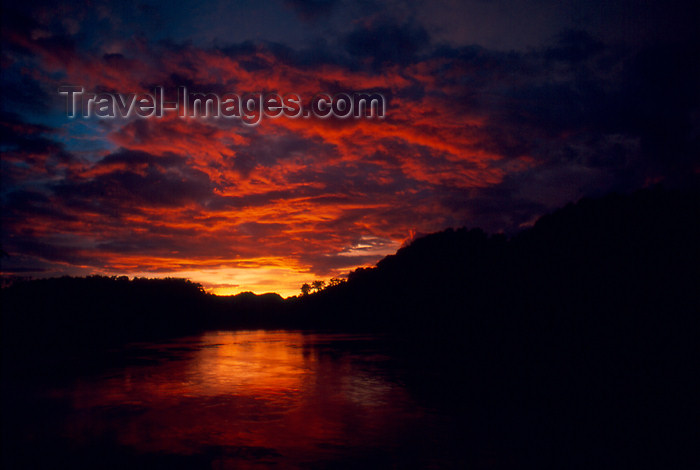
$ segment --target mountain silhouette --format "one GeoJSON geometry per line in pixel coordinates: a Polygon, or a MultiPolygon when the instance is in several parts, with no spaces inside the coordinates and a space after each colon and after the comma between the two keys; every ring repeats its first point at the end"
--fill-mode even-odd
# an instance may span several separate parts
{"type": "MultiPolygon", "coordinates": [[[[293,316],[302,319],[305,326],[323,326],[340,330],[367,329],[391,333],[410,373],[403,380],[429,403],[442,402],[446,413],[461,415],[463,423],[492,423],[495,442],[518,442],[528,462],[538,461],[538,468],[559,468],[555,461],[570,464],[574,455],[579,468],[657,468],[665,464],[698,461],[697,445],[684,429],[696,427],[698,388],[692,378],[697,376],[700,299],[700,192],[654,188],[627,195],[611,195],[598,199],[585,199],[540,218],[533,226],[512,237],[489,235],[478,229],[448,230],[423,237],[380,261],[374,268],[358,269],[349,275],[347,282],[292,301],[293,316]],[[548,455],[553,461],[539,461],[537,455],[548,455]]],[[[458,431],[468,443],[483,440],[483,428],[466,426],[458,431]]]]}
{"type": "Polygon", "coordinates": [[[697,191],[677,192],[656,188],[627,195],[612,195],[599,199],[585,199],[538,219],[534,226],[508,238],[503,235],[488,235],[479,229],[452,229],[420,238],[377,263],[376,267],[359,269],[349,274],[347,282],[297,300],[299,314],[309,316],[309,324],[342,322],[344,326],[363,324],[394,329],[450,329],[466,327],[476,321],[493,322],[496,318],[526,327],[530,316],[553,316],[559,318],[580,314],[610,318],[626,314],[653,314],[659,310],[682,316],[698,308],[698,243],[700,232],[700,205],[697,191]]]}
{"type": "Polygon", "coordinates": [[[696,444],[686,429],[697,426],[697,376],[700,299],[700,191],[653,188],[629,194],[584,199],[540,218],[533,226],[512,236],[487,234],[479,229],[452,229],[422,237],[379,261],[375,267],[354,270],[345,282],[334,282],[314,293],[286,299],[275,294],[220,297],[206,294],[200,285],[183,279],[134,279],[99,276],[21,281],[2,289],[3,383],[14,377],[58,376],[102,369],[124,358],[111,352],[127,342],[146,341],[216,329],[275,328],[379,333],[396,358],[402,381],[420,403],[439,404],[443,413],[459,417],[454,433],[471,442],[513,443],[520,454],[515,462],[538,462],[538,468],[557,468],[556,462],[578,462],[578,468],[677,467],[683,457],[697,458],[696,444]]]}
{"type": "Polygon", "coordinates": [[[384,331],[443,335],[507,328],[515,333],[574,320],[592,328],[602,321],[607,332],[624,330],[632,319],[636,322],[661,314],[684,321],[694,318],[698,305],[700,206],[698,191],[673,191],[655,188],[626,195],[611,195],[598,199],[584,199],[540,218],[534,226],[511,237],[485,234],[481,229],[450,229],[419,238],[371,267],[351,271],[346,282],[335,283],[316,293],[284,300],[274,293],[257,296],[249,292],[223,298],[206,294],[200,285],[183,279],[134,279],[100,276],[22,281],[2,289],[4,344],[21,344],[25,337],[46,338],[46,344],[94,347],[220,328],[300,328],[384,331]]]}

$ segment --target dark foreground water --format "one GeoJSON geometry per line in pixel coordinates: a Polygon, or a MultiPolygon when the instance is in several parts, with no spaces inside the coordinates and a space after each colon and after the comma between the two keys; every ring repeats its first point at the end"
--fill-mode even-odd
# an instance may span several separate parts
{"type": "Polygon", "coordinates": [[[6,385],[4,434],[5,460],[14,468],[209,468],[216,469],[261,468],[457,468],[465,464],[462,455],[469,449],[470,463],[482,468],[499,467],[488,453],[478,453],[474,462],[474,444],[466,441],[459,431],[459,418],[444,409],[439,399],[422,399],[404,382],[408,375],[401,362],[388,351],[382,339],[370,336],[269,331],[235,332],[221,331],[164,342],[132,345],[116,353],[121,361],[102,370],[67,374],[59,380],[35,378],[6,385]]]}
{"type": "Polygon", "coordinates": [[[494,336],[479,341],[479,337],[417,335],[402,339],[376,335],[314,334],[286,331],[216,332],[174,340],[137,344],[89,355],[52,350],[50,345],[28,341],[3,351],[2,461],[5,469],[141,469],[354,468],[590,469],[597,468],[696,468],[682,464],[698,448],[690,433],[681,430],[697,426],[688,374],[674,373],[673,361],[658,362],[659,354],[636,360],[624,350],[578,353],[580,348],[500,341],[494,336]]]}

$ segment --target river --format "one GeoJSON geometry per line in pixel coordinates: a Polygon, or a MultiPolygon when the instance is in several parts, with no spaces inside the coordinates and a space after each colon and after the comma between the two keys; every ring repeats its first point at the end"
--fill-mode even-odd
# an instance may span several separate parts
{"type": "Polygon", "coordinates": [[[378,336],[335,334],[314,334],[289,331],[216,331],[197,336],[153,343],[130,344],[118,352],[123,361],[94,373],[76,375],[21,391],[18,405],[28,408],[10,433],[18,446],[12,448],[13,458],[27,468],[48,465],[57,468],[204,468],[220,469],[257,468],[352,468],[459,467],[463,443],[457,431],[459,424],[453,416],[419,398],[407,387],[404,366],[385,346],[385,341],[378,336]]]}

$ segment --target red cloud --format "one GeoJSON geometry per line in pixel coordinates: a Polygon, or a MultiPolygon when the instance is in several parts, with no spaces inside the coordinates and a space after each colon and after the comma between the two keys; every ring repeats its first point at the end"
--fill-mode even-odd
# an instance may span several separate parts
{"type": "MultiPolygon", "coordinates": [[[[122,149],[121,154],[76,160],[45,187],[51,195],[49,213],[35,210],[26,218],[11,219],[11,233],[27,233],[47,246],[78,250],[61,262],[114,272],[143,273],[185,273],[214,285],[218,273],[243,291],[252,287],[240,281],[243,272],[258,273],[253,286],[293,294],[300,280],[337,274],[393,251],[412,233],[434,231],[454,222],[454,211],[441,205],[440,194],[444,189],[466,191],[498,184],[507,172],[521,170],[527,161],[505,165],[503,156],[483,150],[485,117],[461,112],[464,107],[445,98],[444,89],[437,81],[446,65],[444,61],[424,61],[408,68],[388,67],[380,73],[353,70],[338,64],[299,66],[281,61],[263,47],[235,56],[211,49],[154,47],[133,40],[125,55],[83,53],[69,45],[59,48],[52,42],[15,35],[11,39],[32,52],[38,68],[28,73],[53,87],[68,83],[94,90],[140,93],[160,84],[173,93],[177,85],[186,85],[194,91],[299,93],[306,101],[319,91],[380,90],[389,100],[386,119],[265,119],[255,128],[225,119],[183,119],[171,114],[161,118],[110,121],[106,128],[108,142],[122,149]],[[368,256],[352,248],[368,236],[384,241],[368,256]],[[266,273],[284,280],[265,279],[266,273]],[[61,80],[49,78],[63,73],[61,80]]],[[[34,158],[17,150],[13,155],[28,162],[34,158]]],[[[33,255],[45,259],[46,255],[36,249],[33,255]]],[[[56,154],[56,149],[46,148],[46,154],[56,154]]]]}

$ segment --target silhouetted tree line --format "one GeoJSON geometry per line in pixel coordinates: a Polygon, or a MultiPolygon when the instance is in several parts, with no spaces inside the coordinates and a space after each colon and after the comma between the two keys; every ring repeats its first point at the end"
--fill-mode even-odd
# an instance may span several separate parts
{"type": "Polygon", "coordinates": [[[347,281],[345,279],[332,277],[327,284],[325,280],[314,280],[311,284],[307,283],[302,284],[300,289],[302,297],[308,295],[312,293],[316,293],[320,292],[325,289],[335,287],[347,281]]]}
{"type": "Polygon", "coordinates": [[[691,433],[680,431],[697,425],[697,378],[700,300],[700,190],[670,191],[658,188],[580,201],[539,219],[534,226],[513,236],[489,235],[478,229],[447,230],[420,238],[370,268],[354,270],[345,282],[308,284],[308,294],[284,300],[276,294],[218,297],[206,294],[199,285],[182,279],[66,278],[20,282],[2,290],[3,372],[33,374],[68,367],[75,358],[95,357],[101,362],[100,350],[122,343],[221,328],[288,328],[391,332],[387,340],[405,363],[401,379],[417,400],[444,404],[446,413],[459,413],[463,426],[456,430],[468,443],[499,442],[521,462],[539,462],[539,468],[686,468],[672,463],[697,448],[691,433]]]}
{"type": "Polygon", "coordinates": [[[280,323],[282,298],[276,294],[257,296],[249,292],[227,297],[218,297],[206,293],[200,284],[177,278],[156,279],[96,276],[82,278],[70,277],[17,281],[2,290],[2,326],[3,366],[6,371],[32,364],[29,373],[36,368],[69,368],[73,364],[102,360],[100,353],[129,342],[153,340],[192,334],[219,328],[257,328],[280,323]]]}
{"type": "Polygon", "coordinates": [[[587,318],[625,315],[658,310],[688,313],[698,308],[698,250],[700,206],[697,191],[675,192],[657,188],[628,195],[612,195],[599,199],[585,199],[539,219],[534,226],[509,238],[504,235],[489,235],[478,229],[451,229],[421,238],[380,261],[375,268],[361,268],[349,274],[347,283],[295,301],[298,315],[308,315],[311,324],[338,323],[350,327],[359,324],[391,329],[434,328],[438,330],[467,327],[476,322],[491,322],[497,317],[525,328],[531,315],[585,314],[587,318]]]}
{"type": "Polygon", "coordinates": [[[478,229],[452,229],[420,238],[372,267],[351,272],[346,282],[335,280],[326,286],[322,280],[308,284],[307,295],[284,300],[275,294],[259,296],[249,293],[228,297],[208,296],[199,285],[182,279],[130,279],[123,277],[60,278],[20,282],[2,290],[3,344],[17,346],[35,337],[48,347],[97,348],[125,342],[221,328],[327,328],[347,330],[382,330],[434,338],[438,344],[453,344],[468,340],[485,343],[485,338],[498,337],[488,349],[501,342],[548,335],[546,340],[561,343],[582,339],[581,331],[600,339],[602,332],[611,338],[634,338],[640,327],[651,328],[656,323],[695,324],[698,308],[698,212],[698,191],[666,191],[658,188],[627,195],[612,195],[599,199],[585,199],[539,219],[533,227],[513,236],[489,235],[478,229]]]}
{"type": "Polygon", "coordinates": [[[423,237],[380,261],[376,267],[355,270],[343,285],[292,301],[292,315],[308,326],[393,332],[409,372],[401,379],[417,394],[425,393],[427,403],[443,402],[447,412],[463,415],[465,443],[477,442],[484,437],[484,426],[469,427],[469,423],[492,423],[491,441],[516,443],[520,461],[540,462],[535,468],[655,468],[698,460],[697,445],[684,429],[698,417],[697,365],[700,361],[700,191],[670,191],[656,188],[625,195],[611,195],[598,199],[584,199],[540,218],[534,226],[511,237],[487,234],[478,229],[448,230],[423,237]]]}
{"type": "Polygon", "coordinates": [[[99,343],[104,335],[127,340],[212,328],[283,326],[405,330],[448,329],[467,327],[499,317],[518,327],[528,327],[528,317],[536,313],[603,315],[658,309],[686,312],[697,307],[698,253],[698,191],[675,192],[658,189],[640,191],[629,196],[611,195],[597,200],[585,199],[539,219],[533,227],[509,238],[503,235],[489,235],[478,229],[451,229],[420,238],[369,268],[356,269],[346,281],[334,278],[327,284],[320,279],[302,287],[302,296],[284,301],[275,294],[256,296],[250,292],[228,297],[208,296],[200,285],[183,279],[130,279],[123,277],[60,278],[18,282],[2,291],[3,321],[11,332],[35,334],[74,330],[76,337],[86,334],[99,343]]]}

